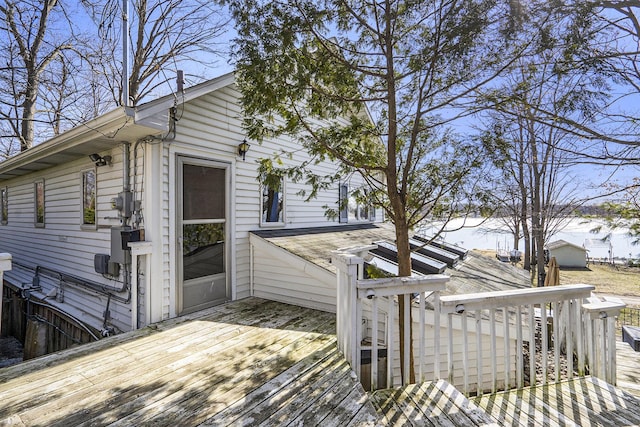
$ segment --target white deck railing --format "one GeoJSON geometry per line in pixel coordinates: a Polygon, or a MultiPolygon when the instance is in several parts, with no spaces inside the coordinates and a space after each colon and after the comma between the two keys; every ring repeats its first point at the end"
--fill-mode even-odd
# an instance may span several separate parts
{"type": "Polygon", "coordinates": [[[2,302],[4,293],[3,286],[3,275],[5,271],[11,270],[12,266],[12,256],[7,253],[0,253],[0,331],[2,327],[2,308],[3,304],[2,302]]]}
{"type": "Polygon", "coordinates": [[[365,387],[370,390],[410,383],[409,345],[413,345],[415,377],[416,382],[445,378],[468,395],[560,380],[563,374],[569,378],[591,374],[615,385],[615,318],[624,304],[608,301],[601,302],[591,299],[584,304],[594,287],[590,285],[572,285],[459,295],[440,296],[449,278],[443,275],[363,280],[364,257],[369,247],[349,251],[333,252],[332,261],[337,268],[337,325],[338,345],[365,387]],[[406,307],[412,300],[413,332],[409,328],[409,313],[405,312],[404,331],[399,329],[397,300],[404,297],[406,307]],[[399,335],[404,334],[404,358],[400,360],[399,335]],[[363,351],[371,353],[370,363],[363,365],[363,351]],[[378,359],[386,362],[380,367],[378,359]]]}

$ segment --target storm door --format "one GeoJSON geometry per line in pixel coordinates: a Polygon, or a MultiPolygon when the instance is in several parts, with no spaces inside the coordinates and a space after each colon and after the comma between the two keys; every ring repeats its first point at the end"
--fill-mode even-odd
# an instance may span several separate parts
{"type": "Polygon", "coordinates": [[[200,159],[178,158],[179,191],[178,200],[178,222],[177,226],[178,242],[178,302],[180,314],[192,312],[227,301],[229,295],[228,282],[228,225],[227,221],[229,180],[228,175],[228,165],[200,159]]]}

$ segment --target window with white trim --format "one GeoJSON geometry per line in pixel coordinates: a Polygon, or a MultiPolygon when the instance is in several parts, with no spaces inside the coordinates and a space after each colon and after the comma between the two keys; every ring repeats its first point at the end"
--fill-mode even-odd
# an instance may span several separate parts
{"type": "Polygon", "coordinates": [[[96,173],[95,169],[91,169],[82,172],[82,224],[83,228],[95,228],[96,224],[96,173]]]}
{"type": "Polygon", "coordinates": [[[285,222],[284,181],[283,177],[278,179],[272,179],[264,183],[261,187],[261,226],[275,226],[284,225],[285,222]]]}
{"type": "Polygon", "coordinates": [[[34,225],[37,227],[45,227],[45,189],[44,180],[39,180],[34,183],[34,225]]]}
{"type": "Polygon", "coordinates": [[[370,203],[365,203],[370,200],[367,196],[369,192],[366,188],[362,188],[350,191],[348,184],[340,184],[340,212],[339,219],[341,223],[366,222],[371,222],[375,221],[375,207],[370,203]]]}
{"type": "Polygon", "coordinates": [[[8,221],[8,192],[7,187],[3,187],[5,188],[0,188],[0,225],[7,225],[8,221]]]}

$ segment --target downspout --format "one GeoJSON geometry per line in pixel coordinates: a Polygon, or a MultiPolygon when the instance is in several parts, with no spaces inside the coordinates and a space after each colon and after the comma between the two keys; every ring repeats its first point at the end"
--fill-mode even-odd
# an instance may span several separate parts
{"type": "Polygon", "coordinates": [[[2,324],[2,316],[3,296],[4,292],[3,287],[3,277],[4,271],[9,271],[12,267],[12,255],[8,253],[0,253],[0,331],[2,324]]]}
{"type": "MultiPolygon", "coordinates": [[[[123,190],[125,205],[123,210],[122,221],[123,228],[128,226],[134,206],[125,206],[128,203],[134,205],[133,196],[127,196],[131,194],[130,157],[130,142],[122,142],[123,156],[123,190]]],[[[133,281],[136,285],[133,289],[130,275],[131,269],[131,251],[127,250],[124,255],[125,259],[123,266],[123,275],[124,289],[129,289],[129,299],[131,303],[132,319],[136,319],[132,327],[137,329],[138,307],[137,292],[137,280],[133,281]]]]}
{"type": "MultiPolygon", "coordinates": [[[[130,191],[130,154],[129,149],[130,147],[130,143],[126,141],[122,143],[123,153],[123,191],[127,192],[130,191]]],[[[123,225],[126,225],[126,221],[128,220],[128,217],[123,217],[123,225]]]]}

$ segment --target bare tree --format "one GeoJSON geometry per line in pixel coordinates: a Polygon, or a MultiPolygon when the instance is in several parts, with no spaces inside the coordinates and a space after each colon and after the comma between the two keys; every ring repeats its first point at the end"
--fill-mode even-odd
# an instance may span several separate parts
{"type": "MultiPolygon", "coordinates": [[[[175,72],[167,76],[166,69],[178,70],[184,63],[200,64],[200,69],[204,70],[220,58],[220,38],[224,33],[227,20],[215,6],[214,2],[203,0],[135,0],[131,11],[129,44],[132,61],[129,76],[129,100],[132,105],[137,105],[144,99],[155,94],[159,88],[175,78],[175,72]]],[[[101,60],[96,63],[101,66],[102,78],[114,101],[119,104],[122,96],[122,74],[121,22],[122,10],[118,9],[119,2],[107,0],[95,4],[87,5],[98,26],[99,34],[102,44],[95,54],[101,60]]],[[[206,71],[198,76],[192,74],[192,78],[202,78],[206,71]]]]}
{"type": "Polygon", "coordinates": [[[496,134],[492,142],[498,147],[492,152],[499,153],[496,163],[517,188],[518,192],[509,191],[500,197],[515,207],[510,211],[516,218],[511,220],[520,224],[525,242],[525,269],[537,265],[538,277],[537,282],[540,287],[544,280],[544,248],[550,238],[565,226],[568,218],[582,202],[578,196],[578,182],[572,178],[571,168],[581,160],[578,154],[579,141],[571,134],[539,121],[536,116],[536,110],[543,108],[563,116],[575,115],[579,105],[585,102],[594,102],[599,96],[585,89],[585,77],[581,73],[557,74],[555,70],[556,63],[551,57],[537,62],[521,61],[512,76],[505,93],[510,93],[509,99],[495,106],[494,120],[500,125],[491,128],[496,134]]]}
{"type": "Polygon", "coordinates": [[[0,38],[0,50],[3,55],[6,74],[1,81],[2,87],[0,98],[0,120],[2,120],[2,139],[10,154],[15,138],[19,143],[21,152],[27,149],[34,143],[36,124],[48,128],[53,124],[39,117],[41,87],[45,74],[56,60],[60,59],[64,52],[76,50],[72,25],[65,12],[63,4],[57,0],[32,1],[18,0],[5,0],[0,6],[0,31],[4,32],[4,37],[0,38]]]}
{"type": "MultiPolygon", "coordinates": [[[[0,6],[0,108],[0,160],[60,133],[77,124],[95,117],[120,104],[122,90],[121,3],[108,0],[83,0],[81,9],[62,0],[4,0],[0,6]],[[86,12],[92,16],[96,26],[87,25],[86,12]],[[85,22],[80,31],[74,23],[85,22]]],[[[167,80],[175,78],[175,73],[167,74],[167,69],[176,69],[195,61],[200,65],[201,77],[207,76],[207,66],[217,59],[215,48],[224,29],[225,21],[208,0],[139,0],[134,2],[130,20],[131,28],[129,42],[132,60],[129,84],[132,105],[155,94],[167,80]]]]}

